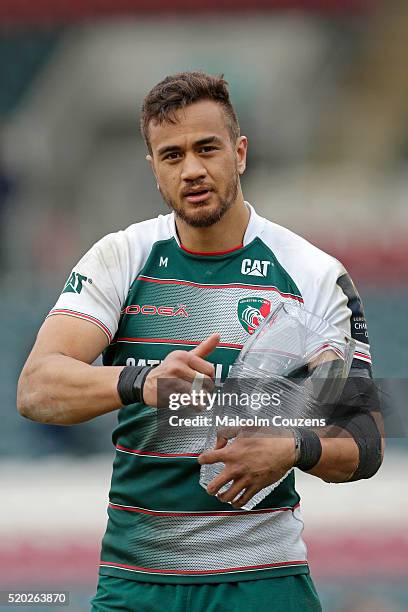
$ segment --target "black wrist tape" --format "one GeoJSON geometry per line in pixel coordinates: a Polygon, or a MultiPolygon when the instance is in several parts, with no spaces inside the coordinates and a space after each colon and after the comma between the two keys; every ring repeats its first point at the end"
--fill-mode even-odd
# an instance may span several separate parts
{"type": "Polygon", "coordinates": [[[295,466],[301,470],[306,472],[311,470],[319,461],[322,453],[322,445],[319,437],[312,429],[296,429],[300,436],[300,445],[298,457],[295,466]]]}
{"type": "Polygon", "coordinates": [[[135,403],[139,403],[143,402],[143,388],[146,377],[153,367],[154,366],[126,366],[120,373],[117,386],[117,390],[123,405],[127,405],[135,403]]]}

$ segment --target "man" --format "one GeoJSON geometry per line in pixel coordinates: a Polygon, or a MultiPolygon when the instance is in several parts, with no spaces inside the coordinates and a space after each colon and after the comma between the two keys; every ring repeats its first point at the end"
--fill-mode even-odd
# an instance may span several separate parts
{"type": "Polygon", "coordinates": [[[124,231],[108,235],[93,246],[73,270],[59,300],[44,323],[19,381],[18,406],[22,415],[44,423],[77,424],[118,408],[118,425],[113,435],[116,451],[110,496],[108,527],[103,541],[98,591],[93,601],[93,610],[250,611],[260,608],[279,611],[320,610],[320,605],[309,574],[293,472],[251,512],[241,508],[258,490],[277,481],[295,465],[326,481],[339,482],[373,475],[381,463],[381,439],[373,417],[351,402],[352,409],[363,421],[352,427],[344,420],[345,435],[322,439],[313,431],[271,438],[239,436],[229,445],[221,439],[216,449],[202,454],[203,445],[187,436],[176,443],[156,431],[159,380],[175,379],[189,388],[197,378],[224,378],[252,329],[241,312],[249,302],[260,314],[249,321],[254,327],[280,300],[299,304],[353,334],[357,341],[355,364],[370,379],[370,356],[361,303],[347,273],[337,261],[287,230],[260,217],[243,198],[239,178],[246,168],[247,139],[241,134],[224,79],[197,72],[187,72],[168,77],[152,89],[144,101],[141,124],[157,186],[173,213],[133,225],[124,231]],[[204,490],[199,485],[199,463],[224,462],[223,472],[204,490]],[[369,421],[374,442],[365,444],[354,432],[369,421]],[[90,366],[103,350],[105,367],[90,366]],[[216,496],[221,486],[232,481],[228,490],[216,496]]]}

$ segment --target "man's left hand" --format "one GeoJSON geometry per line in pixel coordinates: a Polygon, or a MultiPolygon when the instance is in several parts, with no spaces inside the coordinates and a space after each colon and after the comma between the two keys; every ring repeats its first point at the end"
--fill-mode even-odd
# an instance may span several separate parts
{"type": "Polygon", "coordinates": [[[216,495],[221,502],[231,502],[234,508],[240,508],[244,505],[260,490],[280,480],[295,463],[295,442],[292,432],[266,428],[224,428],[218,432],[216,447],[212,450],[203,452],[197,459],[200,464],[211,464],[222,462],[225,466],[221,473],[207,486],[207,492],[211,495],[216,495]],[[217,495],[218,490],[231,481],[231,486],[223,493],[217,495]],[[231,444],[227,444],[230,438],[235,438],[231,444]]]}

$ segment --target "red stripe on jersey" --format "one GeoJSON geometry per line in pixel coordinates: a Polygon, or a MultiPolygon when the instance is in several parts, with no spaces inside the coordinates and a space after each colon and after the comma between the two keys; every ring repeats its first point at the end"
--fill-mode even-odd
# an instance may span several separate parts
{"type": "Polygon", "coordinates": [[[365,360],[370,363],[372,363],[372,360],[370,355],[364,354],[359,352],[355,352],[353,356],[359,359],[365,360]]]}
{"type": "MultiPolygon", "coordinates": [[[[140,342],[163,343],[190,345],[195,346],[199,345],[203,341],[198,341],[175,339],[151,338],[143,338],[124,337],[122,338],[118,338],[116,342],[140,342]]],[[[225,348],[229,348],[242,349],[243,345],[239,344],[223,343],[221,342],[217,344],[217,347],[225,348]]]]}
{"type": "Polygon", "coordinates": [[[141,275],[135,280],[140,280],[146,282],[161,284],[190,286],[199,288],[208,289],[237,288],[256,290],[269,291],[276,292],[283,297],[293,299],[299,302],[303,303],[303,299],[299,296],[288,293],[284,293],[280,291],[274,286],[253,285],[237,283],[225,284],[203,284],[177,279],[162,279],[141,275]]]}
{"type": "Polygon", "coordinates": [[[48,317],[57,314],[64,314],[84,319],[84,320],[88,320],[94,323],[101,328],[108,337],[110,343],[112,339],[112,335],[109,330],[101,321],[94,317],[90,315],[81,312],[68,309],[54,309],[46,316],[48,317]]]}
{"type": "Polygon", "coordinates": [[[253,514],[266,514],[287,511],[292,511],[299,507],[299,503],[292,507],[285,507],[264,509],[252,510],[236,510],[214,511],[204,511],[188,512],[178,511],[180,512],[172,511],[156,511],[134,506],[126,506],[119,504],[114,504],[110,502],[107,507],[116,510],[134,512],[152,516],[163,517],[201,517],[224,516],[235,516],[253,514]]]}
{"type": "Polygon", "coordinates": [[[146,568],[101,560],[100,565],[108,567],[114,567],[149,573],[170,574],[198,575],[203,574],[211,574],[226,573],[238,571],[245,571],[265,569],[277,567],[282,567],[294,565],[307,565],[307,560],[299,560],[287,561],[276,563],[227,568],[211,570],[187,570],[165,569],[146,568]]]}
{"type": "Polygon", "coordinates": [[[211,256],[222,255],[230,253],[240,249],[244,247],[242,243],[241,244],[234,247],[230,249],[223,251],[214,251],[206,252],[190,250],[181,244],[181,248],[188,253],[196,255],[207,256],[211,256]]]}

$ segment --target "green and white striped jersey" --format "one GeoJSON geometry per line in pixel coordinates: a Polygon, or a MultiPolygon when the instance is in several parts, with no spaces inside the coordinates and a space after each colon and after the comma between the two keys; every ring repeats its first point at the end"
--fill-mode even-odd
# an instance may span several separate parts
{"type": "MultiPolygon", "coordinates": [[[[104,354],[104,365],[142,365],[159,363],[171,350],[191,349],[213,332],[221,333],[221,342],[208,359],[215,364],[217,378],[224,379],[246,340],[267,314],[281,301],[295,302],[352,334],[356,341],[355,358],[370,364],[370,352],[361,301],[347,273],[339,262],[290,231],[261,217],[248,205],[251,215],[242,246],[226,252],[200,253],[188,251],[179,243],[173,214],[135,224],[123,231],[107,235],[93,246],[74,268],[60,297],[49,315],[66,314],[91,321],[104,331],[110,343],[104,354]]],[[[198,458],[205,440],[173,437],[168,440],[156,435],[157,409],[143,405],[130,405],[120,409],[113,439],[116,449],[108,509],[109,519],[102,545],[100,573],[141,581],[186,583],[234,581],[308,572],[306,548],[301,536],[303,525],[293,472],[252,511],[237,510],[209,495],[200,487],[198,458]]]]}

